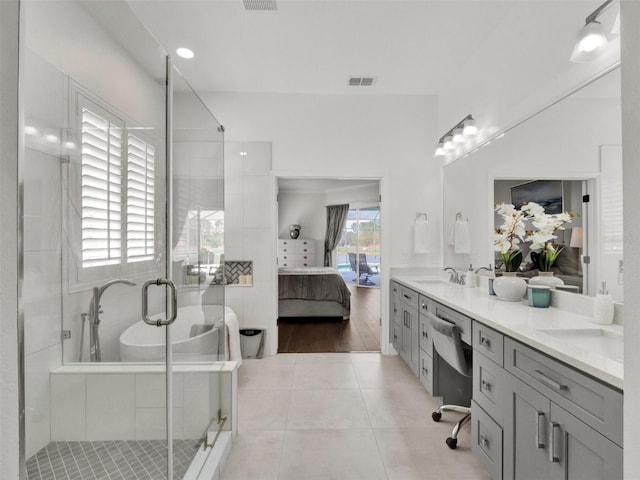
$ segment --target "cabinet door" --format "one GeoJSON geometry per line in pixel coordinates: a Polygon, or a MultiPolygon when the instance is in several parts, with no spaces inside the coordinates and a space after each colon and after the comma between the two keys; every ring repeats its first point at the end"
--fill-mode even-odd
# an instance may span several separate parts
{"type": "Polygon", "coordinates": [[[390,303],[390,320],[389,341],[392,342],[398,354],[400,354],[400,349],[397,347],[395,339],[396,334],[402,332],[396,332],[394,324],[402,325],[402,314],[399,309],[399,285],[395,282],[391,282],[390,303]]]}
{"type": "Polygon", "coordinates": [[[403,307],[403,322],[402,343],[403,357],[405,361],[416,375],[418,374],[419,354],[419,338],[418,334],[419,324],[418,314],[416,310],[407,307],[403,307]]]}
{"type": "Polygon", "coordinates": [[[399,324],[392,320],[391,325],[392,331],[392,335],[391,340],[394,347],[398,354],[402,354],[402,328],[399,324]]]}
{"type": "Polygon", "coordinates": [[[505,389],[507,393],[504,415],[503,459],[504,463],[503,474],[505,480],[541,480],[550,478],[551,464],[548,454],[549,450],[549,440],[550,400],[512,375],[505,373],[505,389]]]}
{"type": "Polygon", "coordinates": [[[554,458],[552,470],[552,480],[614,480],[623,478],[623,449],[556,404],[551,403],[550,448],[554,458]]]}

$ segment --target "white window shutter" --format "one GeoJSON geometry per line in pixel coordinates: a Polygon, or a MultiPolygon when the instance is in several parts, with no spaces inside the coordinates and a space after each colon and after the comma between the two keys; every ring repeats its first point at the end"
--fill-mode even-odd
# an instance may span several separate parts
{"type": "Polygon", "coordinates": [[[82,267],[90,267],[117,264],[121,262],[122,248],[122,127],[83,107],[81,132],[82,144],[81,164],[82,224],[82,267]]]}
{"type": "Polygon", "coordinates": [[[155,228],[154,222],[155,218],[154,204],[155,200],[154,184],[155,180],[155,150],[152,145],[129,133],[127,144],[128,156],[127,179],[127,248],[126,257],[128,263],[152,260],[154,256],[155,228]]]}

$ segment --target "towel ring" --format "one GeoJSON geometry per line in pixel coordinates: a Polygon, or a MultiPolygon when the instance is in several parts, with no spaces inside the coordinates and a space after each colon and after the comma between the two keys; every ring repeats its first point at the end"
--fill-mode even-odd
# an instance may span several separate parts
{"type": "Polygon", "coordinates": [[[415,221],[418,221],[423,215],[426,222],[428,220],[427,215],[426,213],[418,212],[417,212],[415,217],[415,221]]]}

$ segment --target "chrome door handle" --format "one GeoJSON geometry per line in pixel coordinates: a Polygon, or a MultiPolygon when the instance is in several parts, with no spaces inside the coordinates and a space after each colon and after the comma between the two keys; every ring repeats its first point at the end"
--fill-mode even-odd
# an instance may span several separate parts
{"type": "Polygon", "coordinates": [[[561,384],[552,379],[545,375],[542,371],[538,370],[535,370],[535,374],[536,372],[540,378],[538,379],[548,386],[557,390],[565,390],[568,388],[567,385],[561,384]]]}
{"type": "Polygon", "coordinates": [[[171,325],[177,317],[177,294],[175,286],[173,282],[165,278],[157,278],[159,279],[147,281],[142,288],[142,317],[145,323],[152,325],[159,326],[157,327],[171,325]],[[171,314],[169,318],[163,320],[163,319],[154,320],[148,317],[148,288],[152,285],[158,285],[156,286],[167,285],[171,290],[171,314]]]}
{"type": "Polygon", "coordinates": [[[550,462],[555,463],[560,462],[560,454],[558,450],[560,447],[560,437],[559,439],[560,431],[560,425],[555,422],[551,422],[551,445],[549,451],[549,458],[550,462]]]}
{"type": "Polygon", "coordinates": [[[539,450],[545,447],[545,445],[543,441],[544,437],[544,421],[545,414],[541,411],[537,411],[536,414],[537,427],[536,432],[536,446],[539,450]]]}

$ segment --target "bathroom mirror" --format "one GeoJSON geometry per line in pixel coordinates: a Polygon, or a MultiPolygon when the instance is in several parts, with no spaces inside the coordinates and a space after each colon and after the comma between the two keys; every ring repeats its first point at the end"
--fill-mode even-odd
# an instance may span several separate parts
{"type": "Polygon", "coordinates": [[[510,194],[505,194],[504,188],[536,181],[561,181],[567,191],[562,196],[563,210],[573,210],[577,215],[558,240],[577,263],[576,268],[585,278],[580,292],[593,296],[604,281],[616,301],[622,302],[622,163],[620,85],[620,68],[615,68],[568,96],[544,109],[491,142],[464,157],[445,165],[443,169],[444,217],[443,221],[445,236],[452,228],[458,212],[469,221],[471,244],[470,253],[458,254],[444,238],[444,264],[466,270],[471,263],[474,267],[496,265],[492,236],[495,223],[493,210],[495,202],[509,200],[510,194]],[[583,227],[582,248],[571,247],[571,231],[573,227],[583,227]],[[588,195],[589,203],[582,203],[582,195],[588,195]]]}

